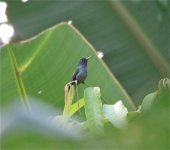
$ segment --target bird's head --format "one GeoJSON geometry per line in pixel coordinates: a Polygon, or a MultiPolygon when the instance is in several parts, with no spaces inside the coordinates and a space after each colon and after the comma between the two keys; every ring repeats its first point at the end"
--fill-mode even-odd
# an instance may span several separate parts
{"type": "Polygon", "coordinates": [[[92,57],[93,56],[88,56],[90,57],[84,58],[84,57],[80,59],[79,64],[80,65],[87,65],[88,59],[92,57]]]}

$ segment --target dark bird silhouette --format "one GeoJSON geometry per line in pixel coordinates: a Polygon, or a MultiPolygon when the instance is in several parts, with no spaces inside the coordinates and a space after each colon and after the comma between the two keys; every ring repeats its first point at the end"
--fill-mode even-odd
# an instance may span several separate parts
{"type": "Polygon", "coordinates": [[[84,82],[87,77],[87,67],[88,59],[92,57],[91,55],[90,57],[86,58],[81,58],[78,64],[77,68],[72,77],[72,81],[71,79],[72,85],[76,83],[73,81],[77,81],[77,85],[81,83],[85,84],[84,83],[84,82]]]}

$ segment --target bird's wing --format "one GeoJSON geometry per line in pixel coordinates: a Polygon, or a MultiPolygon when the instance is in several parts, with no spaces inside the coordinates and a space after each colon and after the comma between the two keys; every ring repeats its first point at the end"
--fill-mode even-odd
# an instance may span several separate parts
{"type": "Polygon", "coordinates": [[[79,71],[78,67],[75,72],[74,72],[72,77],[72,81],[76,80],[76,77],[79,71]]]}

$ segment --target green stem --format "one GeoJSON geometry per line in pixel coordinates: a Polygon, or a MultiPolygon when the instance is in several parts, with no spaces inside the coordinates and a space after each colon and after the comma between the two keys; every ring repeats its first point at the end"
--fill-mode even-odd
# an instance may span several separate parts
{"type": "Polygon", "coordinates": [[[21,100],[23,104],[26,108],[27,109],[31,112],[31,109],[28,98],[27,97],[27,96],[24,85],[20,76],[18,69],[17,63],[12,49],[10,45],[8,45],[8,52],[12,68],[13,68],[14,75],[16,80],[16,84],[20,95],[21,100]]]}

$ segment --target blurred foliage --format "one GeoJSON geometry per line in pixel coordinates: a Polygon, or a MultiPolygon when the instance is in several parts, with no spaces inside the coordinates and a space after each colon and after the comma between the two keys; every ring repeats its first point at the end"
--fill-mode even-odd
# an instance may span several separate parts
{"type": "Polygon", "coordinates": [[[128,121],[127,117],[128,111],[126,107],[124,105],[120,99],[119,101],[112,105],[104,104],[103,108],[104,112],[104,115],[108,121],[112,123],[115,127],[119,128],[123,128],[127,125],[128,121]]]}
{"type": "MultiPolygon", "coordinates": [[[[15,148],[18,149],[37,149],[35,148],[42,149],[40,148],[47,149],[98,149],[141,149],[166,149],[170,148],[169,141],[169,109],[169,105],[164,105],[165,103],[169,103],[169,97],[166,92],[170,89],[169,79],[162,79],[159,85],[164,82],[164,85],[163,89],[159,87],[157,93],[159,94],[154,99],[154,105],[144,112],[139,111],[137,116],[132,120],[130,120],[128,124],[122,128],[116,128],[109,123],[105,123],[105,134],[98,136],[92,136],[88,134],[88,130],[79,130],[82,124],[78,121],[71,125],[64,123],[64,124],[59,120],[53,119],[55,115],[60,114],[54,108],[47,106],[49,104],[44,104],[37,101],[39,100],[31,101],[32,105],[32,113],[28,112],[20,105],[16,104],[11,107],[7,108],[3,113],[2,119],[3,123],[1,134],[2,138],[2,148],[5,149],[15,148]]],[[[98,99],[95,103],[90,101],[92,97],[97,98],[101,94],[93,90],[98,87],[88,88],[85,91],[85,106],[88,111],[89,104],[90,105],[99,110],[99,105],[94,105],[100,101],[98,99]]],[[[96,119],[102,114],[96,114],[92,112],[92,109],[90,109],[87,115],[92,115],[89,121],[92,121],[96,129],[101,127],[99,124],[95,124],[94,121],[99,121],[104,122],[100,119],[96,119]]],[[[121,116],[114,116],[118,118],[115,120],[119,125],[121,116]]],[[[123,110],[125,108],[121,106],[117,111],[121,111],[120,108],[123,110]]],[[[115,111],[117,107],[115,103],[114,107],[115,111]]],[[[131,114],[136,111],[130,111],[131,114]]],[[[148,102],[149,106],[151,104],[148,102]]],[[[149,99],[152,101],[152,98],[149,99]]]]}
{"type": "Polygon", "coordinates": [[[102,105],[101,96],[100,88],[98,87],[90,87],[86,89],[85,88],[84,94],[85,108],[85,112],[87,120],[88,125],[90,129],[90,132],[97,135],[103,135],[104,133],[104,118],[102,105]]]}
{"type": "Polygon", "coordinates": [[[69,1],[63,1],[59,0],[55,1],[29,1],[24,3],[19,0],[12,1],[10,0],[5,0],[8,4],[7,12],[8,18],[15,28],[16,40],[22,40],[33,36],[45,29],[63,21],[73,20],[74,24],[96,48],[98,50],[104,52],[104,60],[109,67],[137,104],[136,100],[140,100],[149,92],[156,88],[157,81],[162,77],[167,77],[167,65],[166,61],[170,61],[170,56],[167,55],[169,47],[169,35],[168,31],[169,25],[169,10],[170,2],[167,0],[126,0],[116,1],[112,0],[108,1],[77,1],[73,0],[69,1]]]}

